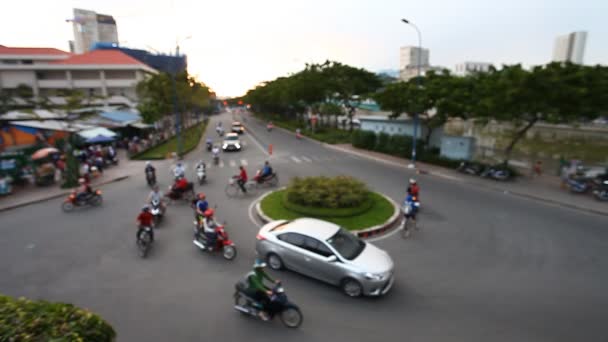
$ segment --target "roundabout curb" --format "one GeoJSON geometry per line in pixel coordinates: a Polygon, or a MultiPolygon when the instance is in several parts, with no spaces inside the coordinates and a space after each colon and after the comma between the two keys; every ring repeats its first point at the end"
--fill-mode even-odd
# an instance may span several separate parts
{"type": "MultiPolygon", "coordinates": [[[[381,193],[376,192],[392,204],[394,208],[394,213],[388,220],[381,224],[360,230],[352,231],[356,235],[361,238],[370,238],[384,233],[393,228],[398,221],[401,215],[401,210],[398,204],[390,198],[381,193]]],[[[256,199],[255,208],[256,213],[259,219],[265,224],[274,220],[264,213],[261,208],[261,203],[264,198],[276,191],[284,190],[287,187],[280,187],[275,190],[269,191],[265,193],[256,199]]]]}

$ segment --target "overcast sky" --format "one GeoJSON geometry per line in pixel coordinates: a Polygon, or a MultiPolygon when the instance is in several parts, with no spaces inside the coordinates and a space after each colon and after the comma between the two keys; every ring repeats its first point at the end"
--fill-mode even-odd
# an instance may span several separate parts
{"type": "Polygon", "coordinates": [[[189,71],[216,90],[219,95],[240,95],[259,82],[302,69],[305,62],[322,62],[327,58],[374,71],[399,68],[399,46],[418,44],[415,30],[399,21],[403,16],[416,23],[422,32],[423,46],[430,49],[431,64],[453,68],[455,64],[464,61],[481,61],[502,64],[522,63],[526,65],[543,64],[550,61],[555,37],[573,31],[584,30],[589,32],[584,58],[585,64],[608,64],[608,0],[500,0],[306,0],[193,0],[95,0],[19,0],[3,4],[0,14],[0,44],[8,46],[52,47],[67,50],[72,34],[71,25],[64,20],[72,17],[72,7],[81,8],[112,15],[117,20],[119,39],[122,45],[168,52],[175,47],[176,37],[193,36],[179,45],[188,56],[189,71]]]}

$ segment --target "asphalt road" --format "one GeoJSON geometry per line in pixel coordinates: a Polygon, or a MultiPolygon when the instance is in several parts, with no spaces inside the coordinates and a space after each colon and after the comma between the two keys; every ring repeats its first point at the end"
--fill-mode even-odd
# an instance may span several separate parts
{"type": "MultiPolygon", "coordinates": [[[[279,321],[267,323],[244,317],[232,309],[233,284],[250,268],[255,256],[253,247],[258,227],[250,219],[248,209],[255,196],[228,199],[223,191],[229,177],[237,172],[236,165],[245,161],[250,177],[268,156],[264,151],[271,142],[275,153],[269,158],[284,185],[293,176],[350,174],[366,182],[371,188],[401,202],[410,173],[406,170],[337,152],[311,141],[301,140],[278,129],[268,133],[261,124],[250,118],[245,123],[250,131],[241,138],[247,143],[243,152],[222,154],[223,167],[209,167],[209,183],[197,188],[206,192],[211,204],[218,204],[218,218],[227,221],[227,230],[238,246],[237,260],[227,262],[219,255],[202,254],[191,244],[192,214],[185,202],[170,206],[166,219],[156,233],[157,241],[148,259],[139,259],[134,245],[135,218],[148,191],[142,171],[140,176],[104,187],[104,206],[65,214],[60,211],[61,199],[0,213],[0,293],[69,302],[96,311],[113,324],[121,341],[189,341],[210,339],[260,341],[276,340],[307,341],[607,341],[608,305],[608,223],[606,217],[561,208],[423,175],[417,177],[422,189],[421,231],[406,241],[397,234],[373,242],[390,253],[395,262],[396,281],[392,290],[382,298],[347,299],[339,290],[287,271],[273,274],[283,281],[289,297],[302,308],[305,319],[300,329],[294,331],[283,327],[279,321]]],[[[202,146],[187,158],[189,176],[194,177],[193,163],[200,158],[211,161],[202,146]]],[[[170,181],[169,162],[157,162],[160,181],[166,187],[170,181]]],[[[214,123],[219,120],[229,127],[230,114],[212,118],[207,134],[215,138],[214,123]]]]}

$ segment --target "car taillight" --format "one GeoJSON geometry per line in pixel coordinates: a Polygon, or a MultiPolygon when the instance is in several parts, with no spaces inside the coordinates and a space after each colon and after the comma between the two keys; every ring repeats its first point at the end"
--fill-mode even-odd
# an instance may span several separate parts
{"type": "Polygon", "coordinates": [[[260,234],[257,234],[256,237],[257,240],[266,240],[266,238],[260,234]]]}

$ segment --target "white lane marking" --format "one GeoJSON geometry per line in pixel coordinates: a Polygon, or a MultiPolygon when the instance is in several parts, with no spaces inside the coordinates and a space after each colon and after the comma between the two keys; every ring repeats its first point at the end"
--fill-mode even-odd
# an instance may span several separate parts
{"type": "Polygon", "coordinates": [[[248,164],[247,160],[243,159],[241,159],[241,161],[240,161],[242,166],[247,166],[248,164]]]}
{"type": "Polygon", "coordinates": [[[383,234],[380,236],[374,238],[364,239],[369,242],[373,242],[385,239],[392,236],[397,233],[403,229],[404,229],[404,220],[401,220],[401,224],[395,229],[391,232],[387,234],[383,234]]]}
{"type": "Polygon", "coordinates": [[[236,162],[235,161],[231,159],[229,163],[230,165],[230,167],[234,167],[236,166],[236,162]]]}
{"type": "Polygon", "coordinates": [[[291,158],[294,162],[299,163],[301,163],[301,160],[294,156],[291,156],[291,158]]]}
{"type": "Polygon", "coordinates": [[[310,157],[315,161],[318,162],[322,161],[321,157],[315,156],[310,157]]]}
{"type": "Polygon", "coordinates": [[[248,136],[259,148],[264,154],[269,155],[268,151],[261,145],[253,135],[249,134],[248,135],[248,136]]]}
{"type": "Polygon", "coordinates": [[[222,168],[224,167],[224,163],[223,160],[220,160],[219,163],[219,167],[222,168]]]}
{"type": "Polygon", "coordinates": [[[249,205],[248,214],[251,221],[252,222],[260,229],[263,224],[264,223],[259,223],[257,219],[256,221],[254,214],[253,213],[254,208],[259,201],[260,198],[266,194],[263,194],[257,198],[249,205]]]}
{"type": "Polygon", "coordinates": [[[301,156],[301,159],[307,162],[311,162],[313,161],[309,158],[305,156],[301,156]]]}

